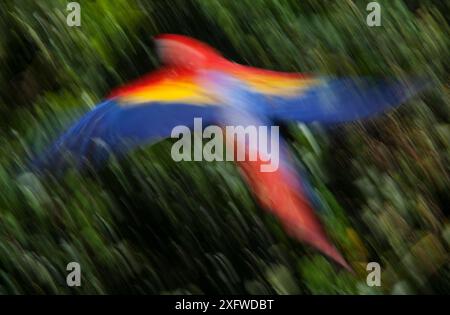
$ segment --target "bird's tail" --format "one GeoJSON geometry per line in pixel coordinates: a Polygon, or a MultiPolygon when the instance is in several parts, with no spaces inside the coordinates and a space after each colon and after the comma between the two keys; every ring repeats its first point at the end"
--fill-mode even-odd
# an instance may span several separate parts
{"type": "Polygon", "coordinates": [[[348,270],[351,270],[350,266],[336,248],[329,240],[324,231],[304,191],[294,170],[288,165],[286,160],[281,160],[278,169],[272,172],[262,172],[261,167],[267,163],[258,158],[256,161],[245,160],[236,162],[252,190],[254,195],[261,205],[280,219],[288,234],[300,241],[304,242],[312,246],[348,270]]]}

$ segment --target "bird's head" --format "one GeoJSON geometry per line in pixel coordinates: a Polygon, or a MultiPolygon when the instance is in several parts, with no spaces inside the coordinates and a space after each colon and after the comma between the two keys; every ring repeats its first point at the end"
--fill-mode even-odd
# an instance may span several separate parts
{"type": "Polygon", "coordinates": [[[224,60],[220,54],[220,53],[211,47],[199,41],[186,36],[174,34],[163,34],[155,37],[155,43],[159,57],[165,65],[186,68],[199,68],[206,67],[212,63],[224,60]]]}

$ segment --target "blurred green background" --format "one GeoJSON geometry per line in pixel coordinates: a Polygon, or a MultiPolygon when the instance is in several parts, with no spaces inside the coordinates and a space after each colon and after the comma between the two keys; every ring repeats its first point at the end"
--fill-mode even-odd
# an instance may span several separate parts
{"type": "Polygon", "coordinates": [[[190,293],[369,294],[450,293],[449,247],[450,243],[449,203],[450,117],[449,87],[450,9],[448,1],[380,1],[382,27],[368,27],[366,5],[371,1],[279,0],[197,0],[162,1],[154,0],[81,0],[81,27],[66,26],[66,0],[5,0],[0,3],[0,114],[0,294],[77,294],[140,293],[159,294],[190,293]],[[364,75],[398,77],[414,74],[427,75],[434,87],[396,110],[376,119],[330,129],[315,125],[290,126],[290,145],[296,154],[298,164],[307,170],[317,196],[318,212],[333,239],[355,270],[354,275],[342,270],[313,250],[289,238],[275,219],[256,204],[233,164],[192,162],[176,163],[167,158],[171,144],[169,140],[135,152],[122,161],[112,161],[103,171],[82,173],[71,171],[62,179],[30,173],[25,166],[26,161],[58,135],[71,122],[98,103],[111,89],[156,68],[159,64],[152,45],[152,36],[167,32],[185,34],[203,40],[219,50],[227,57],[244,64],[276,70],[342,75],[364,75]],[[379,262],[382,268],[382,287],[367,287],[365,265],[371,261],[379,262]],[[66,265],[73,260],[81,264],[82,287],[71,288],[66,285],[66,265]]]}

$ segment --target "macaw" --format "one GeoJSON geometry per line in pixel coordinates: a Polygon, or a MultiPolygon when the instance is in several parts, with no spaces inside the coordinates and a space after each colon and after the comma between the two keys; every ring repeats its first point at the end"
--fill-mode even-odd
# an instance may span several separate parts
{"type": "MultiPolygon", "coordinates": [[[[163,64],[160,69],[115,90],[101,103],[72,126],[33,164],[40,168],[49,167],[55,169],[64,167],[63,154],[69,150],[81,166],[86,160],[100,166],[111,153],[121,155],[138,146],[147,145],[170,136],[173,128],[179,125],[192,127],[195,118],[202,118],[203,124],[232,125],[270,125],[276,122],[294,122],[332,124],[343,123],[371,117],[381,113],[402,103],[422,89],[420,84],[389,81],[375,82],[365,79],[324,77],[295,73],[286,73],[260,69],[235,63],[226,59],[218,52],[204,43],[188,37],[174,34],[166,34],[155,37],[158,54],[163,64]]],[[[315,248],[345,268],[350,269],[347,262],[327,237],[307,195],[304,184],[294,167],[287,145],[281,139],[280,148],[280,162],[277,170],[270,172],[262,172],[263,159],[238,161],[236,163],[258,202],[279,219],[288,234],[294,238],[315,248]]],[[[259,148],[247,147],[248,152],[259,148]]]]}

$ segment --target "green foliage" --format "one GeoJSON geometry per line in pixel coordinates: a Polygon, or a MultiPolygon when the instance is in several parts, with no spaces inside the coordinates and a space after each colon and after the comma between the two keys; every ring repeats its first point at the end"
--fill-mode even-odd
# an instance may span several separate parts
{"type": "Polygon", "coordinates": [[[0,26],[4,31],[0,44],[0,251],[0,293],[74,294],[95,293],[209,293],[346,294],[449,293],[449,210],[450,120],[448,79],[449,25],[443,14],[448,8],[444,1],[382,1],[382,27],[368,28],[365,23],[365,1],[252,1],[200,1],[82,0],[82,27],[72,29],[65,24],[66,0],[22,1],[5,0],[0,5],[0,26]],[[307,171],[317,196],[316,205],[330,235],[353,266],[354,275],[339,269],[315,251],[289,238],[275,219],[257,205],[233,165],[226,163],[175,163],[169,159],[170,140],[138,151],[121,161],[113,161],[100,172],[70,172],[60,179],[28,172],[25,164],[32,153],[42,148],[72,121],[99,101],[111,88],[152,70],[158,63],[151,44],[151,35],[164,32],[187,34],[206,41],[232,59],[243,63],[272,69],[342,75],[404,76],[416,74],[431,78],[433,89],[394,112],[372,121],[326,130],[317,125],[289,127],[290,142],[299,166],[307,171]],[[382,288],[368,288],[365,283],[367,261],[381,261],[383,273],[382,288]],[[66,264],[75,260],[82,265],[82,287],[72,289],[65,285],[66,264]]]}

